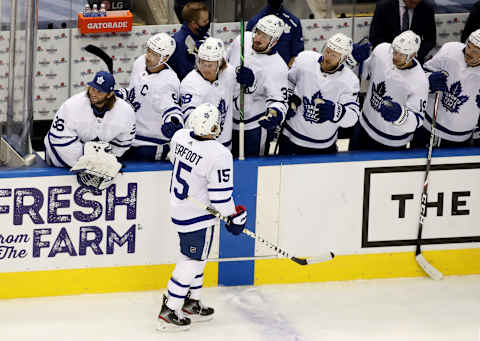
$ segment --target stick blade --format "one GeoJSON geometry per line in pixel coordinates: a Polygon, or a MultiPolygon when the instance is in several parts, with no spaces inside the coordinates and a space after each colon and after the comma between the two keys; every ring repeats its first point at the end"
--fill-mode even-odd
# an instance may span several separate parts
{"type": "Polygon", "coordinates": [[[296,263],[303,266],[318,263],[324,262],[332,260],[335,256],[333,252],[329,252],[319,256],[307,258],[303,258],[291,257],[290,259],[296,263]]]}
{"type": "Polygon", "coordinates": [[[421,253],[417,255],[416,256],[416,260],[418,264],[429,277],[435,280],[440,280],[443,278],[443,274],[438,270],[431,265],[424,257],[421,253]]]}
{"type": "Polygon", "coordinates": [[[109,72],[113,74],[113,59],[99,47],[91,44],[90,44],[85,47],[86,51],[96,56],[102,60],[107,66],[109,72]]]}

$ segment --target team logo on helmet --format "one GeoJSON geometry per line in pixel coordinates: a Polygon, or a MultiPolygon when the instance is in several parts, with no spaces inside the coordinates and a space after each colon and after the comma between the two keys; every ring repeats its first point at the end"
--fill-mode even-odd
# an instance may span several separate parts
{"type": "Polygon", "coordinates": [[[448,91],[444,92],[442,98],[441,103],[445,109],[452,113],[458,113],[460,108],[464,103],[468,101],[469,97],[465,95],[461,95],[462,91],[462,86],[460,80],[451,85],[448,91]]]}
{"type": "Polygon", "coordinates": [[[389,100],[387,101],[392,101],[392,98],[389,96],[385,96],[386,92],[386,89],[385,82],[381,82],[376,85],[377,84],[373,83],[372,88],[372,94],[370,100],[371,107],[375,110],[379,112],[380,108],[384,101],[389,100]]]}

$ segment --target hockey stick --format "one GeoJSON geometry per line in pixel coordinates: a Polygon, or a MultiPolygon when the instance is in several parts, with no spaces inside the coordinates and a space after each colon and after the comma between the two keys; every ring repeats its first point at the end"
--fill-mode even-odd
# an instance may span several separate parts
{"type": "MultiPolygon", "coordinates": [[[[259,241],[268,247],[272,249],[278,254],[287,258],[300,265],[308,265],[332,260],[335,256],[333,252],[329,252],[315,257],[309,258],[301,258],[295,257],[291,255],[286,251],[282,249],[278,246],[266,240],[260,236],[251,231],[246,228],[244,228],[242,232],[250,237],[259,241]]],[[[191,196],[186,197],[211,214],[222,220],[226,223],[228,222],[228,218],[222,215],[214,208],[203,204],[191,196]]]]}
{"type": "Polygon", "coordinates": [[[429,277],[435,280],[439,280],[443,277],[442,273],[430,264],[424,257],[421,251],[421,244],[423,225],[426,216],[427,210],[426,204],[427,205],[429,178],[429,174],[430,170],[433,146],[435,133],[435,129],[440,92],[436,92],[435,97],[431,131],[429,147],[428,151],[426,168],[425,177],[421,199],[421,206],[419,222],[415,256],[418,264],[429,277]]]}
{"type": "MultiPolygon", "coordinates": [[[[239,160],[245,160],[244,143],[245,125],[244,120],[245,100],[244,95],[245,97],[245,89],[244,85],[240,85],[240,112],[239,135],[239,160]]],[[[243,67],[244,65],[244,47],[245,33],[244,10],[244,0],[241,0],[241,17],[240,24],[241,34],[240,41],[241,45],[240,50],[240,66],[243,67]]]]}
{"type": "Polygon", "coordinates": [[[85,50],[101,59],[106,65],[109,71],[109,72],[113,74],[113,59],[99,47],[90,44],[85,47],[85,50]]]}

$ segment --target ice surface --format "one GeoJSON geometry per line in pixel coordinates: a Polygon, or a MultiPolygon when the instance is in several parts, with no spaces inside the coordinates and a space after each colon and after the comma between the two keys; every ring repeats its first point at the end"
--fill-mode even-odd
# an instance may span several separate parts
{"type": "Polygon", "coordinates": [[[203,301],[217,310],[213,321],[193,325],[190,331],[172,334],[163,334],[155,331],[155,320],[161,304],[162,291],[4,300],[0,300],[0,330],[1,340],[10,341],[104,341],[144,341],[148,340],[205,341],[225,340],[260,341],[304,341],[308,340],[345,341],[367,340],[372,341],[430,341],[480,341],[480,275],[457,277],[447,277],[441,281],[435,281],[425,278],[377,280],[249,287],[224,287],[203,289],[203,301]]]}

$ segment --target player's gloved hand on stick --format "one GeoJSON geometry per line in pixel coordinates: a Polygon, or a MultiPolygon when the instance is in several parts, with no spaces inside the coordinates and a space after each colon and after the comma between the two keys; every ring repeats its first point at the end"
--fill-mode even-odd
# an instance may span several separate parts
{"type": "Polygon", "coordinates": [[[301,105],[301,100],[297,95],[293,94],[292,93],[289,97],[288,102],[288,109],[286,115],[286,119],[288,120],[294,117],[296,113],[297,108],[301,105]]]}
{"type": "Polygon", "coordinates": [[[228,231],[234,235],[238,235],[242,233],[242,232],[245,227],[246,222],[247,214],[246,208],[242,205],[238,205],[234,208],[236,209],[236,213],[228,217],[228,221],[225,225],[228,231]]]}
{"type": "Polygon", "coordinates": [[[356,62],[360,64],[364,61],[369,57],[372,45],[371,43],[365,40],[363,40],[358,43],[353,44],[353,46],[352,55],[356,62]]]}
{"type": "Polygon", "coordinates": [[[329,100],[325,99],[318,99],[316,105],[317,114],[318,112],[319,123],[322,123],[328,120],[336,123],[342,118],[345,111],[343,105],[335,103],[329,100]]]}
{"type": "Polygon", "coordinates": [[[183,125],[182,125],[177,117],[173,116],[170,120],[169,122],[165,122],[161,127],[162,132],[165,136],[166,137],[170,139],[174,134],[179,129],[183,128],[183,125]]]}
{"type": "Polygon", "coordinates": [[[428,76],[430,90],[431,92],[435,92],[439,91],[444,92],[448,91],[447,84],[447,75],[443,72],[433,72],[428,76]]]}
{"type": "Polygon", "coordinates": [[[264,115],[259,121],[259,125],[264,128],[268,130],[272,130],[276,128],[276,127],[280,125],[283,119],[283,115],[282,112],[275,108],[268,108],[264,115]]]}
{"type": "Polygon", "coordinates": [[[236,79],[238,83],[243,85],[247,87],[251,87],[254,84],[255,78],[253,71],[250,68],[243,66],[237,68],[236,73],[236,79]]]}
{"type": "Polygon", "coordinates": [[[380,112],[385,121],[391,122],[398,125],[399,124],[403,123],[403,122],[406,117],[406,112],[402,107],[401,105],[395,102],[386,100],[382,104],[380,108],[380,112]]]}

